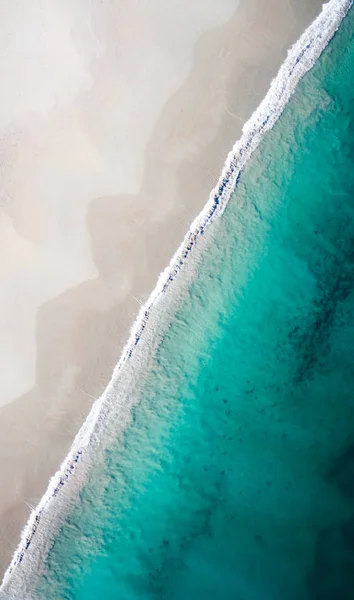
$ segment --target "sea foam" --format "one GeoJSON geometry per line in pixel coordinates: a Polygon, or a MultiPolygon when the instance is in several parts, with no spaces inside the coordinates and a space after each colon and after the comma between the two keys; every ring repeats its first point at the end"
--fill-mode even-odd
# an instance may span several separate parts
{"type": "Polygon", "coordinates": [[[76,437],[68,454],[57,473],[50,480],[46,493],[32,513],[22,533],[20,543],[6,572],[0,591],[0,599],[35,600],[35,591],[38,579],[44,572],[45,559],[56,535],[68,512],[74,504],[89,472],[92,462],[97,456],[130,422],[131,408],[138,400],[138,393],[141,389],[160,340],[177,307],[180,296],[192,280],[198,260],[206,245],[204,234],[214,220],[222,214],[237,184],[241,171],[267,131],[273,127],[302,77],[314,64],[334,34],[352,4],[353,0],[330,0],[323,8],[321,13],[290,50],[267,94],[257,109],[243,128],[242,136],[229,154],[219,180],[203,210],[193,222],[186,236],[166,269],[161,273],[156,286],[146,304],[142,307],[130,332],[130,336],[108,386],[102,396],[94,403],[89,415],[76,437]],[[193,249],[193,260],[189,257],[193,249]]]}

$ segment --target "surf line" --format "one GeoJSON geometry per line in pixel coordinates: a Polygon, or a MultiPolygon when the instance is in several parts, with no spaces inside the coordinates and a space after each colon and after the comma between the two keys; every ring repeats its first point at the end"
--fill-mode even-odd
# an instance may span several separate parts
{"type": "MultiPolygon", "coordinates": [[[[192,223],[182,243],[172,258],[168,267],[160,274],[156,286],[145,305],[140,310],[106,392],[94,403],[86,420],[75,438],[70,450],[56,474],[51,478],[46,492],[37,506],[32,512],[22,533],[19,545],[5,574],[0,590],[0,598],[5,600],[24,598],[24,592],[29,593],[26,580],[35,570],[38,577],[49,546],[42,535],[37,541],[39,525],[45,520],[48,528],[51,523],[47,522],[52,513],[53,523],[69,500],[66,484],[75,478],[75,473],[93,442],[93,438],[99,422],[105,418],[104,411],[108,402],[107,391],[112,383],[116,380],[126,364],[130,362],[138,345],[144,336],[153,310],[157,309],[158,299],[166,292],[182,270],[198,240],[215,219],[221,216],[232,194],[235,190],[243,168],[261,141],[265,133],[272,128],[280,116],[301,79],[313,66],[337,30],[352,5],[353,0],[331,0],[322,6],[322,12],[305,31],[289,51],[287,57],[273,80],[265,97],[243,128],[241,138],[237,141],[228,155],[223,170],[216,186],[211,193],[208,201],[201,212],[192,223]],[[64,494],[61,508],[55,505],[59,496],[64,494]]],[[[76,482],[71,492],[77,493],[83,484],[82,480],[76,482]]],[[[50,531],[46,531],[47,537],[50,537],[50,531]]]]}

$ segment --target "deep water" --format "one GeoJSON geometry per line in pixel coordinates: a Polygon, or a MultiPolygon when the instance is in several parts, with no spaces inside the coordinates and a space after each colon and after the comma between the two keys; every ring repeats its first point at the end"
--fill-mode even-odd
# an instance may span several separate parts
{"type": "Polygon", "coordinates": [[[267,135],[241,177],[238,187],[222,218],[213,227],[212,238],[197,277],[162,342],[131,426],[105,455],[105,466],[96,465],[75,509],[66,522],[47,559],[48,572],[38,587],[38,598],[49,600],[197,600],[348,600],[354,598],[354,87],[354,13],[352,9],[339,31],[314,68],[305,77],[274,129],[267,135]]]}

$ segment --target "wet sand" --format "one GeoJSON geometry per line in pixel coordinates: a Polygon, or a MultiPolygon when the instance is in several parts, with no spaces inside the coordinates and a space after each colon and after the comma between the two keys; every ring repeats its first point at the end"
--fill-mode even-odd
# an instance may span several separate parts
{"type": "Polygon", "coordinates": [[[2,294],[0,302],[1,355],[0,446],[1,471],[0,514],[0,571],[5,570],[31,508],[44,493],[49,478],[58,467],[92,403],[105,388],[139,306],[148,296],[160,271],[164,268],[216,181],[227,154],[243,125],[267,90],[290,45],[320,10],[322,1],[270,0],[265,10],[263,0],[224,0],[216,2],[174,0],[167,8],[163,0],[129,3],[129,11],[123,2],[91,2],[89,12],[83,1],[38,3],[35,16],[27,9],[18,15],[15,8],[7,13],[4,39],[5,59],[0,64],[0,75],[10,81],[0,105],[0,181],[1,185],[0,242],[3,259],[0,271],[2,294]],[[31,38],[37,26],[42,32],[41,43],[49,46],[46,56],[31,38]]]}

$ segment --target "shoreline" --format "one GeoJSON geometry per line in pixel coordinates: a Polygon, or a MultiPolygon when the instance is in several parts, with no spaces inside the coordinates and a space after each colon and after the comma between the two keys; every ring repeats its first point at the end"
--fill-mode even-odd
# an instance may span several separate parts
{"type": "MultiPolygon", "coordinates": [[[[131,360],[137,349],[144,354],[145,345],[149,345],[149,325],[157,315],[152,314],[157,310],[162,297],[171,294],[171,285],[175,283],[180,272],[184,271],[187,259],[207,229],[223,212],[237,184],[241,171],[263,138],[264,134],[271,129],[280,116],[299,82],[305,74],[315,63],[337,30],[352,4],[352,0],[331,0],[324,7],[321,13],[302,35],[292,48],[271,85],[267,94],[251,117],[244,126],[241,139],[237,141],[228,156],[219,180],[203,210],[192,223],[182,243],[172,258],[168,267],[161,273],[156,286],[145,305],[141,309],[131,329],[129,338],[105,392],[94,404],[84,424],[77,435],[69,452],[60,469],[52,478],[45,494],[37,507],[32,513],[22,534],[20,543],[5,575],[0,591],[0,598],[5,591],[11,593],[6,598],[16,598],[16,584],[21,585],[21,568],[26,578],[26,562],[32,574],[34,568],[41,570],[41,564],[34,565],[33,557],[42,562],[46,554],[41,552],[41,543],[48,548],[49,540],[53,538],[59,524],[73,499],[69,494],[75,495],[83,483],[83,479],[75,481],[67,491],[67,499],[63,495],[64,511],[59,502],[61,489],[76,478],[71,476],[78,468],[84,472],[89,469],[88,458],[100,432],[100,428],[105,426],[104,421],[109,419],[111,396],[126,365],[133,371],[131,360]],[[48,513],[52,510],[54,518],[50,515],[51,530],[44,531],[45,541],[42,537],[34,550],[34,556],[30,556],[37,531],[43,524],[42,518],[49,519],[48,513]]],[[[154,337],[154,322],[151,328],[154,337]]],[[[169,310],[169,319],[173,316],[169,310]]],[[[137,369],[141,368],[138,362],[137,369]]]]}
{"type": "MultiPolygon", "coordinates": [[[[270,0],[266,10],[260,10],[261,0],[222,0],[221,5],[208,4],[212,14],[206,16],[202,0],[187,8],[183,0],[175,5],[172,15],[161,0],[155,0],[142,8],[148,29],[163,26],[165,37],[163,50],[154,35],[146,56],[172,52],[178,67],[186,52],[179,44],[190,42],[188,69],[166,100],[171,83],[169,71],[163,68],[163,84],[152,99],[138,81],[137,92],[145,110],[135,111],[137,126],[117,127],[116,118],[122,111],[121,101],[114,102],[117,90],[112,83],[120,69],[113,55],[105,53],[98,64],[93,63],[94,85],[63,113],[50,112],[45,122],[33,122],[30,147],[26,138],[19,140],[20,160],[13,176],[13,199],[28,231],[19,230],[17,221],[2,239],[9,260],[2,267],[10,276],[4,279],[0,328],[10,345],[3,343],[2,400],[5,404],[0,409],[0,454],[2,458],[2,492],[0,498],[0,570],[2,578],[18,544],[23,527],[47,489],[48,482],[66,456],[93,403],[103,393],[117,363],[140,305],[146,301],[160,274],[176,250],[194,218],[202,209],[222,170],[228,152],[241,134],[241,126],[257,107],[286,56],[286,51],[319,13],[323,1],[270,0]],[[132,191],[129,187],[129,173],[110,187],[123,151],[132,163],[144,165],[132,191]],[[107,154],[99,144],[106,139],[104,124],[111,126],[117,147],[107,154]],[[14,388],[25,384],[26,366],[35,360],[35,376],[19,397],[14,388]],[[176,31],[176,18],[187,13],[192,22],[186,39],[184,26],[176,31]],[[88,257],[77,256],[77,240],[88,238],[88,257]],[[22,172],[25,154],[32,164],[30,185],[21,186],[30,173],[22,172]],[[86,102],[95,116],[94,132],[84,119],[86,102]],[[88,163],[93,148],[105,173],[99,172],[88,163]],[[142,121],[149,121],[149,139],[139,139],[142,121]],[[52,237],[52,227],[60,224],[65,241],[52,237]],[[62,198],[47,221],[53,194],[62,198]],[[102,116],[99,108],[106,97],[113,103],[102,116]],[[38,237],[44,224],[50,247],[38,237]],[[92,263],[96,270],[91,279],[86,270],[92,263]],[[24,241],[34,254],[23,255],[24,241]],[[78,124],[72,116],[80,120],[80,146],[77,142],[78,124]],[[47,282],[52,290],[50,299],[45,297],[47,282]],[[46,166],[51,166],[51,176],[46,178],[46,166]],[[75,273],[79,280],[64,280],[75,273]],[[58,140],[58,126],[65,128],[58,140]],[[31,242],[21,234],[31,234],[31,242]],[[161,106],[161,87],[165,94],[161,106]]],[[[122,0],[112,3],[92,1],[98,12],[85,12],[76,22],[75,38],[87,28],[88,18],[92,13],[94,31],[104,43],[113,43],[122,0]],[[114,8],[109,31],[101,29],[108,5],[114,8]]],[[[118,43],[129,67],[133,67],[130,42],[125,39],[118,43]]],[[[149,37],[138,31],[133,48],[145,46],[149,37]]],[[[5,210],[5,226],[12,214],[5,210]]],[[[25,131],[30,127],[23,116],[25,131]]],[[[148,76],[150,86],[156,80],[148,76]]]]}

